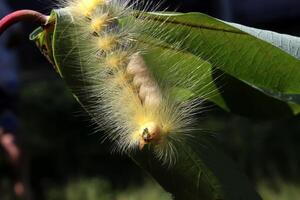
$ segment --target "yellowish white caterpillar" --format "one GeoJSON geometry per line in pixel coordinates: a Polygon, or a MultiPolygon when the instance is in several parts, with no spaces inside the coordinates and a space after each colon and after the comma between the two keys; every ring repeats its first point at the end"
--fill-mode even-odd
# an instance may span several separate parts
{"type": "MultiPolygon", "coordinates": [[[[137,14],[134,10],[137,6],[127,0],[71,0],[62,4],[72,15],[73,21],[78,27],[76,44],[81,51],[82,62],[91,66],[89,73],[85,73],[82,78],[88,85],[84,90],[90,97],[93,107],[88,109],[98,127],[107,131],[107,137],[116,142],[116,150],[126,152],[138,149],[142,150],[146,145],[151,146],[155,154],[163,163],[170,164],[174,163],[176,159],[176,143],[184,140],[195,127],[194,122],[194,115],[198,112],[201,101],[197,98],[192,100],[178,100],[174,95],[174,91],[183,88],[187,88],[195,93],[200,93],[194,88],[207,76],[207,72],[199,77],[199,73],[194,73],[201,69],[201,64],[187,74],[181,66],[193,64],[185,61],[178,56],[175,51],[182,41],[179,41],[157,58],[162,60],[174,56],[179,60],[171,69],[164,66],[149,66],[143,56],[151,50],[152,46],[163,45],[151,36],[165,37],[157,27],[151,30],[151,24],[147,26],[147,36],[142,34],[147,22],[144,15],[142,21],[143,10],[137,14]],[[158,67],[165,70],[165,76],[161,79],[157,74],[158,67]],[[125,17],[132,20],[128,23],[123,24],[118,21],[125,17]]],[[[165,22],[161,22],[162,27],[165,22]]]]}

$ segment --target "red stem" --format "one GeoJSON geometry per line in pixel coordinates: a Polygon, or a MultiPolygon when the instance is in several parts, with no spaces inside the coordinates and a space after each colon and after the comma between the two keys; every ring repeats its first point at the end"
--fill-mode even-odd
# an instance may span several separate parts
{"type": "Polygon", "coordinates": [[[20,11],[16,11],[10,14],[9,14],[0,20],[0,35],[8,28],[14,24],[18,22],[24,21],[35,22],[39,24],[40,25],[45,25],[47,21],[48,17],[36,11],[30,10],[18,10],[20,11]]]}

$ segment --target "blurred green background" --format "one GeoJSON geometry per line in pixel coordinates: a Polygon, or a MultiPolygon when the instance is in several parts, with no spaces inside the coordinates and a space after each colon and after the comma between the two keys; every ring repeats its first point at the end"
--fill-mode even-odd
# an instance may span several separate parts
{"type": "MultiPolygon", "coordinates": [[[[140,169],[126,155],[110,154],[111,145],[106,142],[102,144],[101,133],[96,132],[88,117],[75,101],[71,94],[46,60],[27,38],[32,26],[20,26],[13,37],[18,46],[15,50],[21,67],[20,72],[20,90],[17,115],[19,119],[18,140],[24,153],[22,175],[26,182],[29,199],[44,200],[165,200],[172,199],[148,174],[140,169]]],[[[225,151],[234,159],[241,170],[245,172],[265,200],[300,200],[300,116],[270,121],[250,119],[227,113],[213,106],[199,121],[205,129],[211,130],[222,145],[225,151]]],[[[253,5],[248,7],[250,1],[240,1],[240,5],[234,0],[195,1],[190,0],[186,1],[166,1],[165,6],[176,8],[180,11],[201,11],[223,19],[272,30],[300,35],[299,28],[295,22],[300,18],[300,13],[284,13],[277,11],[282,5],[300,8],[300,4],[292,0],[286,1],[254,1],[253,5]],[[277,2],[286,2],[281,4],[277,2]]],[[[0,147],[0,200],[7,200],[15,199],[12,186],[14,181],[14,172],[7,161],[4,150],[0,147]]],[[[32,0],[24,2],[14,0],[7,2],[12,9],[31,8],[47,13],[54,3],[50,1],[36,1],[32,0]]]]}

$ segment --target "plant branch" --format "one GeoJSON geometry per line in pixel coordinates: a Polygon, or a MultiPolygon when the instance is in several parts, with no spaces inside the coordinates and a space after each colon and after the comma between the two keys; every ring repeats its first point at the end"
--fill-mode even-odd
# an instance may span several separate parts
{"type": "Polygon", "coordinates": [[[41,25],[45,25],[47,21],[48,17],[36,11],[30,10],[20,10],[9,14],[1,19],[0,22],[0,37],[4,31],[14,24],[23,21],[27,21],[37,23],[41,25]]]}

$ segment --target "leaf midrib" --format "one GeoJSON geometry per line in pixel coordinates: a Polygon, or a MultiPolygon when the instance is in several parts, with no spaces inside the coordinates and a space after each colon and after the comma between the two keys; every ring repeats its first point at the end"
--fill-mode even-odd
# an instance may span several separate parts
{"type": "MultiPolygon", "coordinates": [[[[168,18],[168,20],[164,19],[151,15],[143,16],[141,15],[137,17],[137,19],[150,20],[163,23],[166,24],[173,24],[183,26],[187,26],[193,28],[200,29],[204,29],[214,31],[226,32],[235,34],[244,35],[249,35],[249,34],[244,32],[237,29],[238,30],[231,30],[214,27],[206,25],[201,25],[188,22],[182,23],[184,22],[177,21],[176,19],[172,18],[168,18]]],[[[220,23],[224,23],[222,22],[220,21],[220,23]]]]}

